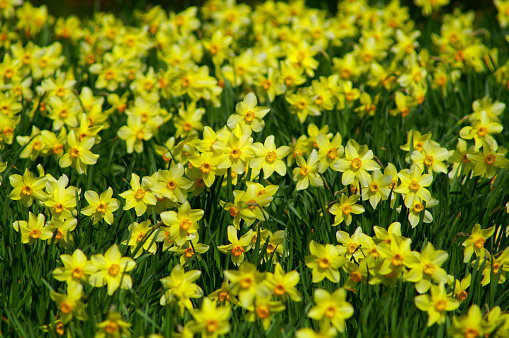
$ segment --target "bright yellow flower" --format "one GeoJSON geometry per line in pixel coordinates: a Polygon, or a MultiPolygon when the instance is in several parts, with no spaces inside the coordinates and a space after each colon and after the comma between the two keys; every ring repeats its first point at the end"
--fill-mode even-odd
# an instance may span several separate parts
{"type": "Polygon", "coordinates": [[[113,312],[108,313],[108,319],[98,324],[97,325],[98,330],[93,338],[129,337],[131,336],[129,328],[133,325],[120,319],[122,318],[121,313],[113,312]]]}
{"type": "Polygon", "coordinates": [[[104,255],[100,254],[93,255],[90,262],[88,264],[90,269],[96,269],[89,279],[90,284],[95,287],[102,287],[107,284],[108,294],[110,296],[120,287],[123,289],[130,289],[132,286],[132,278],[126,273],[134,269],[137,263],[130,257],[122,257],[117,245],[115,243],[106,251],[104,255]]]}
{"type": "Polygon", "coordinates": [[[89,262],[86,255],[79,249],[76,249],[72,255],[64,254],[60,255],[60,259],[64,266],[55,268],[53,272],[53,277],[58,280],[67,282],[68,284],[72,282],[83,283],[87,281],[89,275],[95,272],[95,268],[89,264],[86,264],[89,262]]]}
{"type": "Polygon", "coordinates": [[[441,324],[445,322],[446,316],[446,311],[452,311],[458,308],[460,304],[458,300],[452,298],[446,294],[444,283],[440,283],[439,285],[431,285],[431,295],[426,294],[424,295],[420,295],[415,297],[415,305],[422,311],[428,312],[428,320],[427,325],[431,326],[436,323],[441,324]]]}
{"type": "Polygon", "coordinates": [[[186,201],[183,205],[179,207],[178,212],[172,211],[166,211],[161,213],[161,219],[169,228],[170,235],[178,246],[182,246],[187,241],[189,236],[197,232],[199,228],[198,221],[204,216],[204,210],[200,209],[192,209],[188,201],[186,201]]]}
{"type": "Polygon", "coordinates": [[[178,136],[186,137],[190,135],[197,135],[197,131],[203,130],[203,125],[201,122],[202,117],[205,113],[205,108],[196,108],[196,102],[192,101],[191,103],[187,104],[186,108],[180,107],[178,113],[178,117],[175,117],[173,121],[177,130],[175,135],[178,136]]]}
{"type": "Polygon", "coordinates": [[[253,153],[251,156],[250,167],[258,170],[263,169],[264,173],[264,179],[269,178],[275,170],[281,176],[286,176],[286,166],[282,159],[286,157],[290,151],[290,147],[283,146],[276,148],[274,141],[274,136],[270,135],[265,140],[264,144],[258,142],[251,145],[253,153]]]}
{"type": "Polygon", "coordinates": [[[430,186],[433,180],[433,176],[428,174],[423,174],[422,176],[422,171],[420,167],[415,165],[409,170],[403,170],[398,173],[398,177],[400,178],[402,183],[393,191],[395,192],[404,194],[404,203],[407,208],[411,208],[416,200],[419,202],[424,201],[431,201],[431,195],[429,191],[426,187],[430,186]]]}
{"type": "Polygon", "coordinates": [[[359,180],[361,186],[369,186],[370,178],[367,172],[380,169],[382,168],[373,159],[373,152],[370,150],[359,152],[350,140],[345,148],[345,158],[341,158],[333,164],[334,170],[343,172],[342,179],[342,184],[346,186],[353,183],[355,179],[359,180]]]}
{"type": "Polygon", "coordinates": [[[300,276],[297,271],[290,271],[286,274],[279,263],[275,263],[274,273],[268,273],[265,282],[273,294],[284,301],[289,298],[295,302],[299,302],[303,299],[296,287],[299,282],[300,276]]]}
{"type": "Polygon", "coordinates": [[[227,122],[228,127],[232,129],[234,128],[236,124],[241,124],[241,127],[245,125],[255,132],[260,132],[266,124],[263,119],[270,110],[269,107],[257,106],[257,100],[255,95],[251,92],[246,95],[243,101],[237,103],[236,109],[236,113],[230,116],[227,122]]]}
{"type": "Polygon", "coordinates": [[[44,204],[50,210],[53,217],[59,219],[65,219],[72,218],[75,213],[76,202],[76,198],[75,189],[72,187],[66,188],[60,185],[58,185],[51,194],[49,194],[44,204]]]}
{"type": "Polygon", "coordinates": [[[451,337],[458,338],[467,338],[484,337],[489,335],[492,330],[487,330],[486,324],[482,314],[481,310],[477,304],[473,304],[469,307],[467,316],[458,317],[456,316],[453,317],[453,325],[448,328],[448,333],[451,337]]]}
{"type": "Polygon", "coordinates": [[[148,124],[142,123],[142,117],[138,116],[129,116],[127,122],[127,126],[122,126],[118,131],[118,135],[121,139],[126,140],[127,152],[132,154],[133,150],[140,154],[143,150],[143,140],[147,141],[151,139],[153,135],[153,130],[148,124]]]}
{"type": "Polygon", "coordinates": [[[95,137],[85,137],[79,142],[74,131],[70,131],[68,135],[68,143],[67,145],[68,149],[66,153],[59,159],[59,165],[63,168],[71,166],[77,170],[79,174],[87,173],[86,172],[87,165],[94,165],[99,157],[99,155],[93,154],[90,150],[95,143],[95,137]]]}
{"type": "Polygon", "coordinates": [[[147,209],[147,205],[154,205],[158,202],[155,196],[150,190],[153,180],[149,177],[143,177],[140,184],[140,177],[133,173],[130,182],[131,190],[126,191],[118,195],[125,199],[126,203],[123,209],[128,210],[134,208],[138,217],[144,214],[147,209]]]}
{"type": "Polygon", "coordinates": [[[30,207],[35,199],[39,201],[45,201],[47,196],[43,190],[45,187],[47,179],[46,177],[35,178],[31,172],[26,168],[23,176],[16,174],[11,175],[9,178],[11,184],[13,188],[8,197],[13,200],[21,200],[24,206],[30,207]]]}
{"type": "Polygon", "coordinates": [[[354,309],[352,305],[346,301],[346,291],[344,288],[340,288],[331,294],[323,289],[316,289],[314,292],[314,300],[316,305],[308,311],[307,316],[313,319],[332,324],[339,332],[344,332],[345,328],[345,320],[353,316],[354,312],[354,309]]]}
{"type": "Polygon", "coordinates": [[[340,276],[338,269],[347,263],[348,259],[339,255],[339,253],[335,246],[331,244],[322,245],[317,243],[312,239],[309,245],[310,255],[305,256],[305,260],[306,266],[312,269],[312,282],[317,283],[321,281],[326,277],[334,283],[338,283],[340,276]]]}
{"type": "Polygon", "coordinates": [[[469,263],[474,252],[477,257],[481,257],[481,261],[485,255],[485,250],[484,246],[487,239],[491,237],[494,233],[496,226],[493,226],[487,229],[481,229],[481,226],[478,222],[473,228],[469,237],[461,244],[465,247],[464,252],[464,262],[469,263]]]}
{"type": "Polygon", "coordinates": [[[443,269],[440,266],[447,260],[448,256],[447,252],[442,250],[435,250],[432,243],[428,241],[428,243],[421,253],[413,251],[411,253],[407,259],[405,265],[411,269],[406,277],[406,281],[415,282],[416,290],[420,293],[424,293],[428,291],[431,285],[431,281],[438,283],[447,283],[447,272],[443,269]]]}
{"type": "Polygon", "coordinates": [[[473,172],[473,176],[480,176],[485,175],[487,179],[492,179],[495,175],[497,170],[500,168],[505,168],[509,166],[509,159],[507,158],[501,153],[484,143],[482,149],[482,153],[467,154],[467,158],[472,161],[475,166],[473,172]]]}
{"type": "Polygon", "coordinates": [[[223,157],[214,155],[212,152],[205,152],[197,156],[190,157],[189,161],[193,168],[196,168],[202,172],[203,177],[203,181],[207,187],[211,187],[215,180],[215,177],[224,175],[225,171],[224,169],[219,169],[218,167],[223,157]]]}
{"type": "Polygon", "coordinates": [[[321,133],[316,136],[316,143],[318,147],[318,165],[320,173],[324,173],[329,167],[334,169],[334,164],[343,156],[344,152],[344,148],[342,145],[342,138],[340,133],[336,133],[331,142],[328,137],[321,133]]]}
{"type": "Polygon", "coordinates": [[[312,186],[319,187],[323,186],[323,181],[321,177],[318,172],[318,158],[317,151],[313,150],[306,161],[301,155],[297,155],[297,164],[299,167],[293,169],[293,180],[297,181],[296,190],[302,190],[307,189],[310,183],[312,186]]]}
{"type": "Polygon", "coordinates": [[[287,101],[290,105],[289,109],[292,114],[297,114],[299,120],[301,124],[306,120],[307,116],[320,116],[320,111],[315,103],[317,96],[313,94],[309,88],[299,88],[296,93],[287,92],[285,97],[287,101]]]}
{"type": "Polygon", "coordinates": [[[113,192],[112,188],[108,186],[108,189],[99,195],[94,191],[90,190],[85,192],[85,198],[89,204],[88,206],[81,209],[81,213],[87,216],[90,216],[94,219],[93,224],[98,223],[103,217],[107,224],[111,225],[114,219],[113,212],[117,210],[120,206],[120,202],[116,199],[112,198],[113,192]]]}
{"type": "Polygon", "coordinates": [[[203,300],[201,309],[193,311],[192,314],[194,319],[189,328],[195,333],[200,333],[202,337],[216,337],[227,334],[230,330],[230,324],[228,323],[228,319],[231,313],[231,308],[229,304],[222,306],[216,306],[216,303],[206,296],[203,300]]]}
{"type": "Polygon", "coordinates": [[[360,196],[356,195],[349,196],[342,194],[341,198],[340,203],[335,203],[328,211],[335,216],[334,222],[332,226],[338,225],[344,221],[346,225],[350,225],[352,221],[352,214],[360,214],[366,211],[364,207],[355,203],[359,200],[360,196]]]}
{"type": "Polygon", "coordinates": [[[85,310],[86,305],[81,302],[80,300],[82,296],[83,287],[80,283],[72,282],[67,285],[67,294],[61,294],[51,290],[50,295],[51,299],[56,302],[60,310],[60,318],[64,324],[70,322],[73,318],[73,317],[83,321],[87,320],[88,316],[85,310]]]}
{"type": "Polygon", "coordinates": [[[256,297],[267,297],[269,294],[269,290],[264,282],[265,278],[265,273],[259,272],[256,267],[256,266],[246,261],[245,261],[240,265],[239,270],[235,271],[228,270],[224,271],[225,278],[230,282],[233,294],[238,295],[242,307],[247,308],[251,305],[256,297]]]}
{"type": "Polygon", "coordinates": [[[226,245],[222,245],[217,247],[219,251],[230,255],[233,263],[238,266],[243,262],[245,257],[244,253],[250,250],[252,246],[251,240],[254,235],[253,230],[250,230],[239,239],[238,238],[237,231],[234,226],[228,226],[227,232],[228,239],[231,244],[226,245]]]}
{"type": "Polygon", "coordinates": [[[122,243],[131,247],[131,251],[134,255],[133,258],[136,259],[143,253],[143,249],[154,255],[157,250],[157,247],[155,243],[156,239],[154,238],[156,235],[156,231],[152,231],[154,227],[151,227],[151,221],[150,220],[139,223],[135,222],[127,226],[130,233],[130,238],[122,243]]]}
{"type": "Polygon", "coordinates": [[[160,305],[170,305],[177,299],[181,315],[183,315],[186,308],[192,312],[193,308],[190,298],[199,298],[203,297],[203,290],[193,282],[197,280],[201,275],[201,271],[197,270],[193,270],[186,272],[178,263],[172,270],[171,275],[160,279],[163,286],[166,290],[160,300],[160,305]]]}
{"type": "MultiPolygon", "coordinates": [[[[65,247],[68,242],[73,242],[75,237],[69,232],[75,230],[77,223],[77,218],[59,219],[54,217],[48,224],[51,230],[54,234],[55,243],[56,242],[65,247]]],[[[47,239],[51,244],[52,239],[47,239]]]]}
{"type": "Polygon", "coordinates": [[[248,307],[249,313],[246,314],[246,318],[248,322],[255,322],[257,319],[261,322],[264,329],[268,330],[272,322],[275,313],[281,312],[285,310],[285,305],[280,301],[273,301],[270,297],[257,297],[252,305],[248,307]]]}
{"type": "Polygon", "coordinates": [[[233,224],[236,229],[240,231],[240,223],[243,219],[245,223],[248,226],[252,225],[256,219],[255,213],[251,210],[250,205],[247,205],[243,198],[245,193],[246,192],[237,190],[233,192],[234,196],[234,203],[228,202],[220,201],[220,205],[224,208],[223,209],[228,211],[233,219],[233,224]]]}
{"type": "Polygon", "coordinates": [[[193,182],[183,176],[185,171],[183,165],[179,163],[174,163],[176,164],[172,164],[169,170],[158,170],[158,179],[154,183],[151,189],[154,193],[161,195],[175,202],[184,203],[187,199],[187,192],[191,187],[193,182]]]}
{"type": "Polygon", "coordinates": [[[45,216],[42,214],[38,214],[37,219],[32,212],[29,212],[29,221],[16,221],[13,223],[13,227],[17,232],[21,232],[21,239],[23,243],[33,244],[37,239],[46,240],[52,238],[53,233],[49,227],[45,223],[45,216]]]}

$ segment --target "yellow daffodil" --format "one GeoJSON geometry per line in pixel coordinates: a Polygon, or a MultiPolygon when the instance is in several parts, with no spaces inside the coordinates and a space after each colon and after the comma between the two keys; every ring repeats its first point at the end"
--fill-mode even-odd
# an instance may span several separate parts
{"type": "Polygon", "coordinates": [[[274,136],[270,135],[265,140],[264,144],[258,142],[251,145],[252,152],[251,156],[252,158],[249,164],[251,168],[259,170],[263,169],[265,179],[269,178],[275,170],[281,176],[286,176],[286,165],[282,160],[289,154],[290,148],[286,146],[276,147],[274,140],[274,136]]]}
{"type": "Polygon", "coordinates": [[[426,187],[430,186],[433,180],[433,176],[428,174],[422,174],[422,170],[419,166],[415,165],[409,170],[405,171],[401,171],[397,174],[402,183],[394,190],[395,192],[405,194],[404,200],[405,206],[410,209],[413,205],[415,200],[420,201],[431,201],[431,195],[429,191],[426,187]]]}
{"type": "Polygon", "coordinates": [[[353,316],[354,312],[354,309],[352,305],[346,301],[346,289],[340,288],[331,294],[323,289],[316,289],[314,292],[314,300],[316,305],[308,311],[307,316],[313,319],[322,321],[329,322],[340,332],[345,332],[345,320],[353,316]]]}
{"type": "Polygon", "coordinates": [[[355,179],[359,180],[361,186],[368,186],[370,179],[369,175],[367,171],[377,170],[381,168],[373,159],[373,151],[368,150],[359,154],[353,143],[349,141],[345,149],[345,158],[341,158],[333,164],[334,170],[342,172],[342,184],[346,186],[353,183],[355,179]]]}
{"type": "Polygon", "coordinates": [[[428,241],[428,243],[421,253],[413,251],[411,253],[407,259],[405,265],[411,269],[406,277],[406,281],[415,282],[416,290],[420,293],[424,293],[428,291],[431,285],[431,281],[438,283],[447,283],[447,274],[445,270],[440,267],[448,258],[447,252],[442,250],[435,250],[432,243],[428,241]]]}
{"type": "Polygon", "coordinates": [[[230,330],[230,326],[228,319],[231,313],[231,309],[230,305],[220,306],[216,306],[216,303],[206,296],[203,301],[201,309],[192,312],[193,318],[192,324],[190,326],[191,331],[195,333],[200,333],[202,337],[216,337],[227,334],[230,330]]]}
{"type": "Polygon", "coordinates": [[[110,312],[107,319],[102,322],[97,324],[98,331],[96,333],[94,337],[97,338],[123,337],[130,337],[131,335],[129,328],[133,325],[122,320],[122,315],[117,312],[110,312]]]}
{"type": "Polygon", "coordinates": [[[469,237],[461,244],[465,247],[464,252],[464,262],[469,263],[474,252],[477,257],[483,258],[485,254],[485,250],[484,246],[487,239],[491,237],[494,234],[496,226],[493,226],[487,229],[481,229],[481,226],[478,222],[473,228],[469,237]]]}
{"type": "Polygon", "coordinates": [[[93,154],[90,150],[95,143],[95,137],[85,137],[79,142],[74,131],[70,131],[68,135],[67,145],[68,149],[66,153],[59,159],[59,165],[63,168],[71,166],[77,170],[79,174],[87,173],[86,172],[87,165],[94,165],[99,157],[99,155],[93,154]]]}
{"type": "Polygon", "coordinates": [[[411,158],[414,164],[418,165],[423,172],[425,168],[431,174],[434,172],[441,172],[447,175],[447,167],[444,163],[453,153],[453,151],[449,151],[445,148],[441,148],[437,145],[436,145],[429,140],[424,142],[422,149],[422,151],[416,150],[412,153],[411,158]]]}
{"type": "Polygon", "coordinates": [[[237,234],[237,230],[232,226],[228,226],[227,233],[228,239],[231,243],[227,245],[222,245],[217,247],[219,251],[231,255],[232,260],[234,264],[238,266],[243,262],[245,257],[244,253],[250,250],[252,246],[251,244],[251,240],[254,234],[252,230],[250,230],[239,239],[237,234]]]}
{"type": "Polygon", "coordinates": [[[186,272],[184,270],[178,263],[172,270],[171,275],[160,279],[163,286],[167,289],[160,299],[160,305],[170,305],[176,299],[178,302],[181,314],[183,314],[186,308],[189,310],[193,310],[193,306],[190,299],[193,298],[199,298],[203,297],[203,290],[193,282],[197,280],[201,275],[201,271],[197,270],[193,270],[186,272]]]}
{"type": "Polygon", "coordinates": [[[88,316],[85,310],[86,305],[81,302],[80,300],[82,296],[83,287],[80,283],[72,282],[67,285],[67,294],[62,294],[58,293],[52,290],[50,294],[51,299],[56,302],[59,308],[61,313],[60,317],[63,323],[67,323],[71,321],[73,317],[83,321],[87,320],[88,316]]]}
{"type": "Polygon", "coordinates": [[[260,132],[263,128],[265,124],[263,120],[264,116],[271,110],[267,107],[257,106],[257,101],[256,96],[252,93],[248,93],[242,102],[238,102],[236,108],[236,113],[230,116],[227,122],[228,127],[233,129],[238,122],[241,126],[245,125],[255,132],[260,132]]]}
{"type": "Polygon", "coordinates": [[[316,151],[317,150],[313,150],[306,161],[301,155],[297,155],[297,162],[298,168],[294,168],[293,173],[293,180],[297,181],[296,190],[303,190],[308,188],[309,184],[316,187],[320,187],[323,186],[323,181],[321,177],[318,172],[318,155],[316,151]]]}
{"type": "Polygon", "coordinates": [[[94,191],[90,190],[85,192],[85,198],[89,204],[88,206],[81,209],[81,213],[87,216],[92,216],[94,224],[98,223],[101,219],[105,220],[107,224],[111,225],[114,219],[113,212],[117,210],[120,206],[120,202],[116,199],[112,198],[113,192],[112,188],[108,186],[108,189],[99,195],[94,191]]]}
{"type": "Polygon", "coordinates": [[[9,179],[13,189],[9,194],[9,198],[13,200],[20,200],[25,206],[29,207],[33,204],[34,199],[40,201],[46,201],[47,195],[43,190],[45,187],[47,179],[46,177],[35,178],[31,172],[26,168],[23,176],[16,174],[11,175],[9,179]]]}
{"type": "Polygon", "coordinates": [[[110,296],[120,287],[123,289],[130,289],[132,286],[132,278],[126,273],[134,269],[137,263],[130,257],[122,257],[117,245],[113,244],[104,254],[97,254],[92,256],[91,260],[88,264],[94,266],[89,268],[95,270],[91,275],[89,279],[90,284],[95,287],[102,287],[107,284],[108,294],[110,296]]]}
{"type": "Polygon", "coordinates": [[[366,211],[364,207],[355,203],[359,200],[360,196],[356,195],[349,196],[342,194],[340,202],[333,204],[329,210],[331,214],[335,215],[333,226],[340,224],[344,221],[346,225],[350,225],[352,221],[352,214],[360,214],[366,211]]]}
{"type": "Polygon", "coordinates": [[[415,297],[415,303],[418,308],[422,311],[428,312],[428,320],[427,325],[430,326],[434,325],[436,323],[441,324],[445,322],[446,316],[446,311],[452,311],[458,308],[460,304],[459,301],[450,297],[446,293],[444,283],[440,283],[439,285],[431,285],[431,295],[426,294],[424,295],[420,295],[415,297]]]}
{"type": "Polygon", "coordinates": [[[286,274],[279,263],[275,263],[274,273],[268,273],[265,282],[273,294],[280,299],[285,300],[289,298],[296,302],[299,302],[303,299],[296,287],[299,281],[300,277],[299,273],[296,271],[290,271],[286,274]]]}
{"type": "Polygon", "coordinates": [[[332,244],[321,245],[312,240],[309,245],[310,255],[305,256],[305,260],[306,266],[312,269],[312,283],[318,283],[326,277],[334,283],[338,283],[340,277],[338,269],[347,263],[348,259],[339,255],[339,253],[335,246],[331,245],[332,244]]]}
{"type": "Polygon", "coordinates": [[[21,237],[22,243],[32,244],[38,239],[42,240],[46,240],[52,238],[53,234],[50,227],[45,224],[45,218],[44,214],[40,214],[36,217],[32,212],[29,212],[29,221],[16,221],[13,223],[13,227],[17,232],[21,232],[21,237]]]}
{"type": "Polygon", "coordinates": [[[60,255],[60,259],[64,266],[62,267],[57,267],[53,272],[53,277],[58,280],[67,282],[68,284],[72,282],[82,283],[87,281],[89,275],[95,272],[95,268],[87,263],[89,262],[86,255],[79,249],[76,249],[72,255],[64,254],[60,255]]]}
{"type": "Polygon", "coordinates": [[[127,210],[135,208],[137,216],[141,216],[145,213],[147,209],[147,205],[154,205],[158,202],[155,196],[150,190],[153,180],[149,177],[143,177],[140,184],[140,178],[137,174],[132,173],[130,184],[131,190],[126,191],[118,195],[125,199],[126,203],[123,209],[127,210]]]}
{"type": "Polygon", "coordinates": [[[239,270],[235,271],[229,270],[224,271],[225,278],[231,283],[232,291],[233,294],[238,295],[242,307],[247,308],[254,302],[255,297],[267,297],[269,294],[269,290],[265,283],[263,283],[265,279],[265,274],[258,271],[254,265],[246,261],[239,265],[239,270]]]}
{"type": "Polygon", "coordinates": [[[199,228],[198,221],[204,216],[204,210],[200,209],[191,209],[191,206],[187,200],[178,210],[178,212],[172,211],[166,211],[161,214],[161,219],[168,228],[170,235],[178,246],[182,246],[188,239],[188,236],[197,232],[199,228]]]}

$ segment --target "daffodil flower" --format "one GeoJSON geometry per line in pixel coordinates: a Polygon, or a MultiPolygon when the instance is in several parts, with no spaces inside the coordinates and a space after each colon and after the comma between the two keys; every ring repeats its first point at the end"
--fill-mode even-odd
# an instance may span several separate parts
{"type": "Polygon", "coordinates": [[[113,192],[112,188],[108,186],[108,189],[99,195],[94,191],[90,190],[85,192],[85,198],[89,204],[89,205],[81,209],[81,213],[87,216],[91,216],[93,219],[93,224],[98,223],[101,219],[105,220],[107,224],[111,225],[114,219],[113,212],[117,210],[120,206],[120,202],[116,199],[112,198],[113,192]]]}
{"type": "Polygon", "coordinates": [[[341,158],[337,161],[334,162],[333,166],[334,170],[343,172],[342,179],[342,184],[346,186],[353,183],[355,178],[357,178],[362,186],[368,186],[370,181],[370,177],[367,171],[377,170],[381,168],[373,159],[373,152],[370,150],[359,154],[353,143],[349,141],[345,149],[345,158],[341,158]]]}
{"type": "Polygon", "coordinates": [[[88,280],[90,284],[95,287],[102,287],[107,284],[108,294],[110,296],[120,287],[123,289],[130,289],[132,286],[132,278],[126,273],[134,269],[137,263],[130,257],[122,257],[117,245],[115,244],[106,251],[104,255],[100,254],[94,255],[91,257],[91,261],[87,263],[90,270],[95,269],[88,280]]]}

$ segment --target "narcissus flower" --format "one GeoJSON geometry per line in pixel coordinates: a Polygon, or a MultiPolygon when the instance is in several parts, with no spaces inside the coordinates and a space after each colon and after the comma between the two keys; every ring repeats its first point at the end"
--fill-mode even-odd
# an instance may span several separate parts
{"type": "Polygon", "coordinates": [[[80,283],[72,282],[67,285],[67,294],[62,294],[58,293],[52,290],[50,292],[50,296],[52,300],[56,302],[60,310],[60,317],[63,323],[68,323],[74,317],[80,320],[87,320],[88,318],[87,314],[85,310],[86,305],[81,302],[80,300],[82,296],[83,287],[80,283]]]}
{"type": "Polygon", "coordinates": [[[448,259],[448,252],[441,250],[435,250],[432,243],[428,241],[428,243],[421,253],[413,251],[406,260],[406,267],[411,268],[405,280],[415,283],[416,290],[420,293],[424,293],[428,291],[431,285],[431,281],[438,283],[447,283],[447,272],[440,267],[448,259]]]}
{"type": "Polygon", "coordinates": [[[367,171],[379,170],[381,167],[373,159],[373,151],[368,150],[359,154],[353,143],[350,140],[345,148],[345,158],[341,158],[333,163],[334,170],[343,172],[342,179],[342,184],[346,186],[353,183],[356,178],[357,178],[362,186],[369,186],[370,178],[367,171]]]}
{"type": "Polygon", "coordinates": [[[286,176],[286,164],[282,161],[289,153],[291,149],[287,146],[282,146],[277,149],[274,140],[274,135],[270,135],[265,140],[264,144],[258,142],[251,145],[252,152],[251,156],[252,158],[249,164],[251,168],[259,170],[263,169],[265,179],[269,178],[275,170],[281,176],[286,176]]]}
{"type": "Polygon", "coordinates": [[[485,245],[486,240],[494,234],[496,226],[491,227],[486,229],[481,229],[481,226],[478,222],[473,228],[469,237],[461,244],[465,247],[464,254],[464,262],[469,263],[474,252],[477,257],[483,258],[485,254],[484,243],[485,245]]]}
{"type": "Polygon", "coordinates": [[[153,180],[149,177],[143,177],[140,184],[140,177],[136,174],[132,173],[131,181],[130,182],[131,190],[126,191],[118,195],[126,199],[126,203],[123,209],[127,210],[135,208],[137,216],[141,216],[145,213],[147,209],[147,205],[156,205],[157,201],[156,197],[150,190],[153,180]]]}
{"type": "Polygon", "coordinates": [[[21,232],[21,239],[23,243],[33,244],[37,239],[46,240],[52,238],[53,234],[50,227],[45,224],[45,218],[44,214],[40,214],[36,217],[32,212],[29,212],[29,221],[16,221],[13,223],[13,227],[17,232],[21,232]]]}
{"type": "Polygon", "coordinates": [[[420,167],[421,171],[427,168],[428,173],[432,174],[434,172],[441,172],[447,175],[447,166],[442,162],[446,160],[452,155],[454,151],[449,151],[445,148],[440,148],[440,146],[435,144],[429,140],[423,143],[422,151],[414,150],[411,156],[412,161],[420,167]]]}
{"type": "Polygon", "coordinates": [[[116,199],[112,198],[113,192],[112,188],[108,186],[108,189],[99,195],[94,191],[90,190],[85,192],[85,198],[89,204],[89,205],[81,209],[81,213],[87,216],[91,216],[93,219],[93,224],[98,223],[101,219],[105,220],[107,224],[112,224],[114,219],[113,212],[117,210],[120,206],[120,202],[116,199]]]}
{"type": "Polygon", "coordinates": [[[467,316],[458,317],[456,316],[453,317],[453,325],[448,328],[448,333],[451,337],[460,338],[466,337],[464,338],[479,337],[488,336],[491,330],[489,330],[486,324],[482,314],[481,310],[477,304],[474,304],[469,307],[467,316]]]}
{"type": "Polygon", "coordinates": [[[133,324],[123,321],[120,313],[114,312],[110,312],[108,315],[108,319],[98,324],[97,325],[98,330],[96,333],[95,338],[125,337],[131,336],[129,329],[133,324]]]}
{"type": "Polygon", "coordinates": [[[364,207],[355,203],[359,200],[360,196],[356,195],[349,196],[342,194],[341,198],[340,203],[336,203],[328,210],[331,214],[335,215],[334,222],[331,226],[335,226],[345,221],[345,225],[350,225],[352,221],[352,214],[360,214],[366,211],[364,207]]]}
{"type": "Polygon", "coordinates": [[[130,276],[125,273],[135,269],[136,263],[131,257],[122,257],[117,245],[115,244],[106,251],[104,255],[98,254],[91,257],[91,263],[95,268],[95,272],[90,276],[89,283],[95,287],[102,287],[107,284],[108,292],[110,296],[120,287],[123,289],[130,289],[132,286],[132,280],[130,276]]]}
{"type": "Polygon", "coordinates": [[[297,164],[299,167],[293,169],[293,180],[297,181],[296,190],[302,190],[307,189],[310,183],[312,186],[319,187],[323,186],[323,181],[321,177],[318,172],[318,156],[316,150],[313,150],[306,161],[301,155],[297,155],[297,164]]]}
{"type": "Polygon", "coordinates": [[[11,184],[13,188],[8,197],[13,200],[20,200],[25,206],[30,207],[35,199],[39,201],[44,201],[47,195],[43,190],[45,187],[47,179],[46,177],[35,178],[31,172],[26,168],[23,176],[16,174],[11,175],[9,178],[11,184]]]}
{"type": "Polygon", "coordinates": [[[60,259],[64,266],[62,267],[57,267],[53,272],[53,277],[60,281],[64,281],[68,283],[75,282],[82,283],[87,281],[88,277],[91,273],[95,272],[95,268],[89,264],[86,264],[89,262],[86,255],[79,249],[76,249],[72,255],[64,254],[60,255],[60,259]]]}
{"type": "Polygon", "coordinates": [[[431,326],[436,323],[440,324],[445,322],[446,316],[446,311],[452,311],[458,308],[460,304],[459,301],[447,295],[445,288],[444,283],[440,283],[439,285],[431,285],[431,295],[426,294],[424,295],[420,295],[415,297],[415,303],[418,308],[422,311],[428,312],[428,321],[427,325],[431,326]]]}
{"type": "Polygon", "coordinates": [[[428,174],[422,175],[422,171],[420,167],[415,165],[410,170],[406,171],[402,171],[398,173],[398,177],[400,178],[402,183],[393,191],[404,194],[405,196],[404,201],[406,208],[411,208],[413,205],[415,200],[420,201],[431,201],[431,196],[430,192],[425,188],[432,184],[433,176],[428,174]]]}
{"type": "MultiPolygon", "coordinates": [[[[153,227],[151,227],[151,222],[152,221],[148,220],[140,223],[136,222],[129,225],[128,229],[130,232],[130,238],[122,243],[126,244],[131,247],[131,251],[134,255],[133,258],[137,259],[143,252],[142,248],[152,254],[153,254],[157,251],[157,247],[155,241],[159,238],[153,239],[156,235],[156,231],[153,231],[153,227]],[[134,254],[135,250],[137,252],[134,254]]],[[[163,237],[164,237],[163,231],[158,233],[163,237]]]]}
{"type": "Polygon", "coordinates": [[[178,212],[172,211],[166,211],[161,214],[161,218],[164,224],[169,227],[170,237],[174,238],[175,243],[179,246],[183,245],[188,240],[188,236],[197,232],[199,228],[198,221],[204,216],[204,210],[200,209],[192,209],[188,201],[186,201],[178,210],[178,212]]]}
{"type": "Polygon", "coordinates": [[[323,134],[319,134],[316,138],[316,143],[318,147],[318,165],[320,173],[324,173],[329,167],[334,169],[334,163],[342,157],[344,153],[344,148],[342,145],[342,136],[337,132],[331,142],[328,137],[323,134]]]}
{"type": "Polygon", "coordinates": [[[294,301],[298,302],[302,300],[302,298],[299,292],[296,287],[299,281],[300,277],[299,273],[296,271],[290,271],[286,274],[279,263],[275,263],[274,274],[267,274],[267,278],[265,282],[275,296],[285,300],[289,297],[294,301]]]}
{"type": "Polygon", "coordinates": [[[203,295],[203,290],[198,285],[194,283],[201,275],[201,271],[197,270],[193,270],[186,272],[178,263],[172,270],[171,275],[160,279],[163,286],[167,289],[159,300],[161,305],[173,304],[171,303],[177,299],[182,316],[186,308],[189,310],[193,310],[193,306],[190,299],[193,298],[201,298],[203,295]]]}
{"type": "Polygon", "coordinates": [[[202,337],[216,337],[227,334],[230,330],[230,325],[228,321],[231,312],[231,308],[229,304],[222,306],[217,306],[215,302],[206,296],[203,300],[201,309],[193,311],[192,314],[194,319],[190,325],[190,329],[195,333],[200,333],[202,337]]]}
{"type": "Polygon", "coordinates": [[[335,246],[331,244],[321,245],[312,240],[309,245],[310,255],[305,256],[305,260],[306,266],[312,269],[312,283],[318,283],[326,277],[334,283],[338,283],[340,277],[338,269],[347,263],[348,259],[339,255],[339,253],[335,246]]]}
{"type": "Polygon", "coordinates": [[[314,300],[316,305],[310,309],[307,316],[313,319],[325,322],[329,322],[340,332],[344,332],[345,328],[345,320],[353,316],[354,310],[353,306],[346,301],[346,291],[344,288],[340,288],[331,294],[323,289],[316,289],[314,292],[314,300]]]}
{"type": "Polygon", "coordinates": [[[243,262],[245,256],[244,253],[250,250],[252,246],[251,244],[251,240],[254,235],[253,231],[251,229],[239,239],[238,238],[237,231],[234,226],[228,226],[227,233],[228,231],[228,239],[231,244],[218,246],[218,250],[222,252],[231,255],[232,262],[237,266],[243,262]]]}
{"type": "Polygon", "coordinates": [[[95,137],[86,137],[79,141],[74,131],[70,131],[68,135],[68,140],[67,144],[68,150],[59,160],[59,165],[63,168],[71,166],[77,170],[79,174],[87,173],[86,172],[87,165],[94,165],[99,157],[99,155],[93,154],[90,150],[95,143],[95,137]]]}
{"type": "Polygon", "coordinates": [[[257,100],[255,95],[251,92],[246,95],[243,101],[237,103],[236,109],[236,113],[230,116],[227,122],[228,127],[232,129],[234,128],[236,124],[245,125],[255,132],[260,132],[265,125],[263,118],[270,110],[269,107],[257,106],[257,100]]]}
{"type": "Polygon", "coordinates": [[[269,290],[267,286],[263,281],[265,280],[265,274],[257,270],[256,266],[248,262],[244,261],[240,266],[238,271],[234,271],[228,270],[224,271],[225,278],[230,281],[233,294],[238,295],[242,307],[247,308],[251,305],[256,297],[267,297],[269,294],[269,290]]]}

